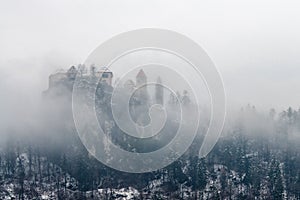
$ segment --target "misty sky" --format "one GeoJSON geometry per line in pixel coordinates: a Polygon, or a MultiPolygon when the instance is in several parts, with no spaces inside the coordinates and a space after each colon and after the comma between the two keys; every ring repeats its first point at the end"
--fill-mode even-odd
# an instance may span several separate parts
{"type": "Polygon", "coordinates": [[[260,108],[268,109],[272,107],[283,109],[289,106],[300,107],[300,5],[299,1],[254,0],[248,1],[181,1],[171,0],[167,1],[157,0],[146,1],[136,0],[120,1],[80,0],[70,0],[66,1],[56,0],[49,1],[31,0],[12,0],[6,1],[0,0],[0,89],[1,95],[0,104],[1,112],[20,101],[20,99],[27,99],[30,103],[43,90],[47,88],[49,74],[60,68],[67,68],[71,65],[84,62],[88,55],[100,44],[114,35],[134,29],[149,27],[170,29],[182,33],[200,44],[207,52],[220,70],[224,80],[229,105],[241,106],[250,103],[260,108]]]}

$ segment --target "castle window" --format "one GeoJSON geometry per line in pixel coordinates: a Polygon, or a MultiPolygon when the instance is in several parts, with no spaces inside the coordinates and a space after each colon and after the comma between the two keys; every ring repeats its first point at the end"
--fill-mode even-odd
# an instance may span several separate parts
{"type": "Polygon", "coordinates": [[[103,73],[102,76],[104,78],[108,78],[109,76],[109,74],[107,73],[103,73]]]}

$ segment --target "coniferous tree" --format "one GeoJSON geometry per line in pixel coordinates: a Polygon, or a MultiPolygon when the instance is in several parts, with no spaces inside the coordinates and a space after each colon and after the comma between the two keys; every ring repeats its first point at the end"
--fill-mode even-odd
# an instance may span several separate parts
{"type": "Polygon", "coordinates": [[[22,157],[19,156],[18,158],[17,171],[18,181],[20,185],[19,195],[19,199],[25,200],[24,199],[24,184],[25,172],[25,168],[23,162],[22,157]]]}

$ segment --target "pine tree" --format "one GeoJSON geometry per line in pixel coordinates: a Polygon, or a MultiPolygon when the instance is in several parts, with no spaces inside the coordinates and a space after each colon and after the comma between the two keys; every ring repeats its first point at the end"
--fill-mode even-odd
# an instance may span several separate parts
{"type": "Polygon", "coordinates": [[[25,200],[24,199],[24,183],[25,173],[25,169],[22,158],[19,155],[18,160],[17,171],[18,181],[20,185],[19,195],[19,199],[25,200]]]}
{"type": "Polygon", "coordinates": [[[271,189],[270,189],[274,199],[282,199],[283,195],[283,187],[281,173],[279,165],[279,162],[277,160],[273,159],[273,161],[272,161],[269,175],[270,179],[270,185],[271,189]]]}

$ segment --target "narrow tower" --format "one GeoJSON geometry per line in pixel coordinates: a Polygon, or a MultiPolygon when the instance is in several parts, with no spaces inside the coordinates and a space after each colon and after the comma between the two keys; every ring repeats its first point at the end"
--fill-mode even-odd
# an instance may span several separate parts
{"type": "Polygon", "coordinates": [[[141,69],[136,76],[136,84],[138,88],[140,86],[147,83],[147,77],[143,70],[144,69],[141,69]]]}
{"type": "Polygon", "coordinates": [[[136,93],[141,105],[147,105],[148,103],[149,97],[147,87],[147,77],[142,68],[138,73],[136,77],[136,85],[137,91],[136,93]]]}

